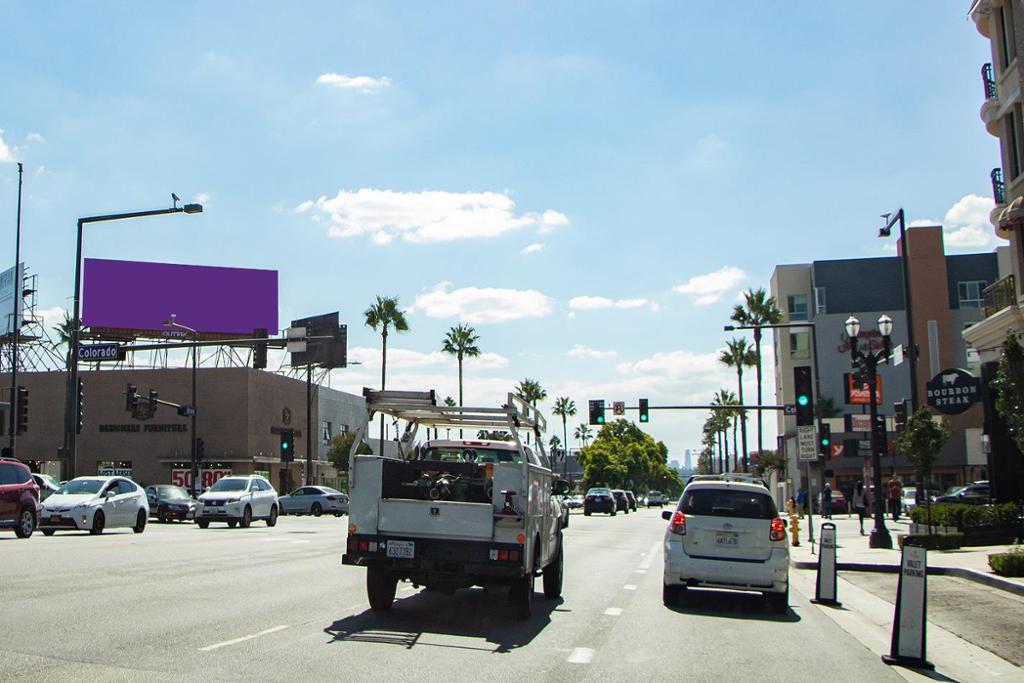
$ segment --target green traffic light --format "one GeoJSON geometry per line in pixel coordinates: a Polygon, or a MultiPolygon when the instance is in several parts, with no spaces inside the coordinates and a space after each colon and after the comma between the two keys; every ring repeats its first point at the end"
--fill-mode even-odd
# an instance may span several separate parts
{"type": "Polygon", "coordinates": [[[826,438],[823,438],[821,442],[823,446],[827,446],[830,445],[830,440],[826,438]]]}
{"type": "Polygon", "coordinates": [[[649,418],[647,415],[643,415],[641,416],[640,417],[640,421],[643,422],[648,422],[649,418]]]}
{"type": "Polygon", "coordinates": [[[282,448],[285,450],[287,450],[289,448],[289,444],[286,442],[282,444],[282,448]]]}
{"type": "Polygon", "coordinates": [[[804,406],[808,405],[809,401],[808,396],[804,395],[801,395],[797,397],[797,402],[800,406],[804,406]]]}
{"type": "Polygon", "coordinates": [[[603,424],[604,422],[604,418],[603,416],[599,416],[597,419],[597,421],[599,424],[603,424]]]}

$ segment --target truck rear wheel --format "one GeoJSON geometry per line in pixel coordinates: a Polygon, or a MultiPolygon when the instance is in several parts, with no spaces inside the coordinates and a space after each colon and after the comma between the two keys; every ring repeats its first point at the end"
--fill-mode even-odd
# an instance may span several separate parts
{"type": "Polygon", "coordinates": [[[372,610],[380,612],[390,610],[396,594],[397,586],[397,577],[385,568],[370,566],[367,570],[366,580],[368,599],[372,610]]]}
{"type": "Polygon", "coordinates": [[[561,596],[563,579],[563,567],[564,563],[563,550],[563,540],[560,533],[559,538],[557,555],[549,565],[543,569],[543,584],[544,594],[546,599],[556,599],[561,596]]]}
{"type": "Polygon", "coordinates": [[[534,576],[531,570],[524,576],[513,583],[510,589],[509,596],[509,601],[516,611],[516,619],[523,620],[529,619],[532,614],[532,597],[534,585],[534,576]]]}

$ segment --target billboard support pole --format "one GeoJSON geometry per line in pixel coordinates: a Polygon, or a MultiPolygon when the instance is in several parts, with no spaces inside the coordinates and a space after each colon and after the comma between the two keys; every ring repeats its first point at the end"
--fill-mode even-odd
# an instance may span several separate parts
{"type": "Polygon", "coordinates": [[[16,413],[17,407],[17,376],[19,337],[22,319],[21,310],[21,301],[23,286],[19,265],[20,259],[20,239],[22,192],[23,164],[18,162],[18,173],[19,177],[16,225],[16,241],[14,271],[15,288],[14,293],[14,310],[12,324],[12,364],[10,410],[9,412],[10,420],[9,444],[12,456],[16,456],[15,447],[16,443],[17,421],[16,413]]]}
{"type": "Polygon", "coordinates": [[[313,448],[312,419],[312,363],[307,363],[306,368],[306,459],[305,485],[309,486],[314,484],[313,479],[313,448]]]}

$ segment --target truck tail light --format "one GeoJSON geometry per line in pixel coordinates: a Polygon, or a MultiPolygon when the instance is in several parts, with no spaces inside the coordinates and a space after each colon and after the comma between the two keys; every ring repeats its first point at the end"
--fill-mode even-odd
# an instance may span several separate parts
{"type": "Polygon", "coordinates": [[[493,548],[489,552],[489,559],[493,561],[512,562],[517,562],[520,560],[521,554],[520,550],[501,549],[493,548]]]}
{"type": "Polygon", "coordinates": [[[781,541],[785,539],[785,526],[781,518],[777,517],[771,521],[770,532],[770,541],[781,541]]]}
{"type": "Polygon", "coordinates": [[[681,511],[676,511],[673,516],[670,523],[670,532],[685,536],[686,530],[686,519],[685,514],[681,511]]]}

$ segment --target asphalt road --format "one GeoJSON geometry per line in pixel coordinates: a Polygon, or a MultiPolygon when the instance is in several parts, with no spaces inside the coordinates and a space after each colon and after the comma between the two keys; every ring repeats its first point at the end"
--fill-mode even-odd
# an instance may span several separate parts
{"type": "Polygon", "coordinates": [[[142,536],[116,529],[100,537],[71,533],[22,540],[0,533],[0,601],[5,627],[0,643],[0,679],[5,680],[230,680],[615,680],[638,679],[690,680],[881,681],[902,679],[797,592],[791,591],[791,611],[783,617],[771,613],[759,596],[716,591],[692,597],[686,609],[666,609],[661,603],[661,538],[664,527],[657,508],[615,517],[574,515],[566,534],[565,593],[560,601],[545,601],[538,588],[533,619],[517,622],[502,593],[468,589],[449,596],[401,587],[393,613],[381,617],[368,611],[364,590],[364,570],[339,564],[348,518],[283,518],[273,530],[258,522],[246,530],[216,526],[202,531],[190,524],[150,525],[142,536]]]}

